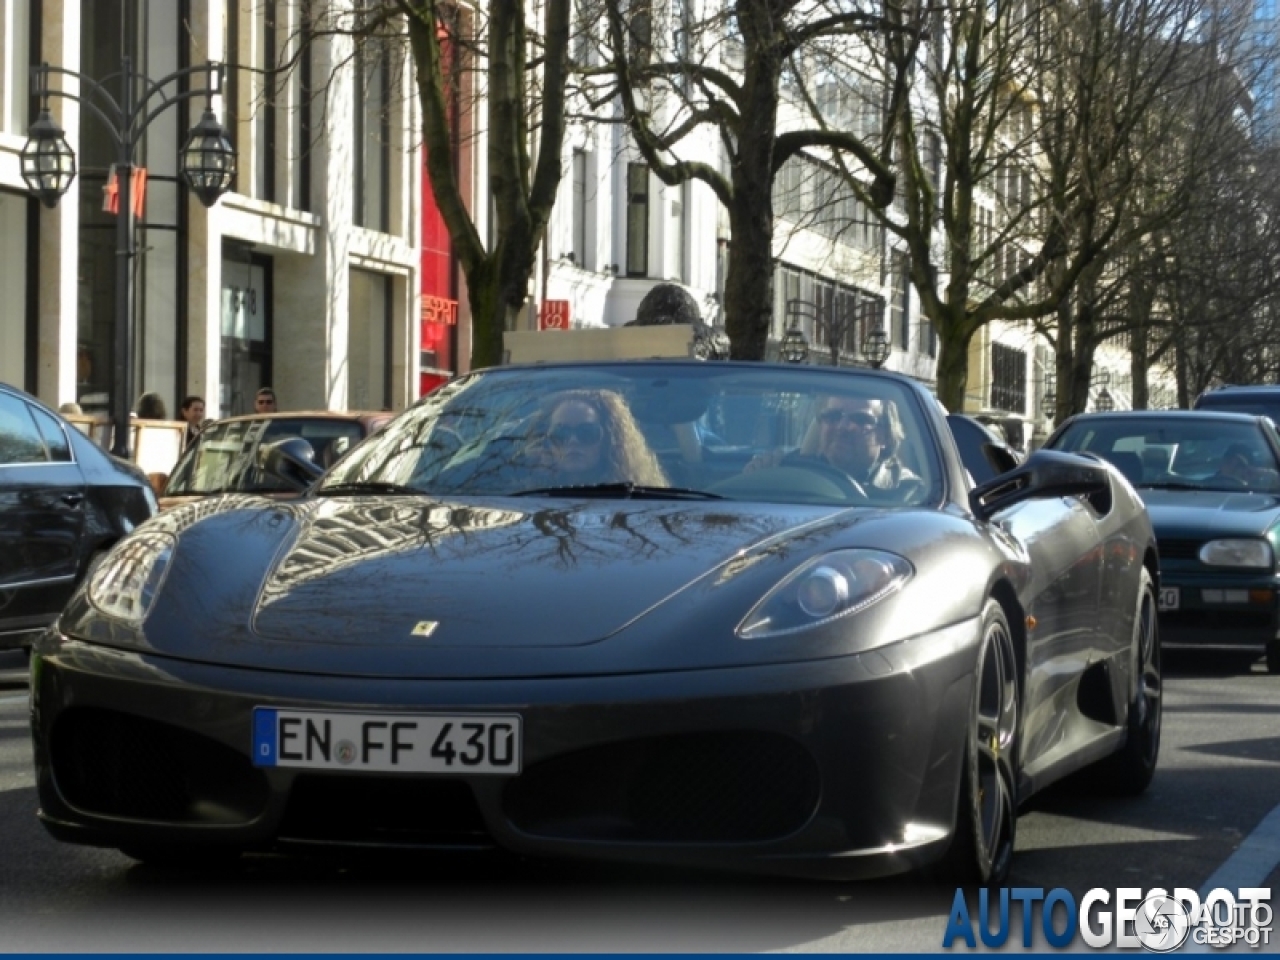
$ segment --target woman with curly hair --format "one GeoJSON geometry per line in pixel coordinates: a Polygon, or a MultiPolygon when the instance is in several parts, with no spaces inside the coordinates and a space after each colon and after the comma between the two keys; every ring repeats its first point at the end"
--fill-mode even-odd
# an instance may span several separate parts
{"type": "Polygon", "coordinates": [[[573,390],[555,395],[545,418],[545,430],[542,434],[544,466],[555,474],[557,483],[568,485],[626,482],[649,486],[668,486],[669,481],[621,397],[610,390],[573,390]]]}

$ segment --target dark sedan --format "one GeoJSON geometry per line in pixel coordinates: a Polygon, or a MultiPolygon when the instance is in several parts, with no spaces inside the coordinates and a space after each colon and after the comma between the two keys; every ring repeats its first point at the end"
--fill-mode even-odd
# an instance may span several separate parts
{"type": "Polygon", "coordinates": [[[113,544],[151,517],[156,509],[156,499],[144,475],[133,465],[112,457],[33,396],[0,383],[0,649],[29,645],[35,634],[51,624],[85,574],[113,544]]]}
{"type": "MultiPolygon", "coordinates": [[[[451,380],[362,444],[294,499],[226,495],[171,509],[117,548],[36,648],[32,715],[41,819],[63,841],[116,846],[140,860],[256,850],[502,848],[519,854],[659,862],[845,877],[932,867],[961,881],[1002,883],[1011,867],[1019,805],[1049,782],[1095,764],[1100,787],[1131,794],[1147,788],[1157,764],[1161,717],[1160,651],[1155,619],[1156,546],[1145,509],[1115,471],[1096,459],[1045,451],[975,488],[936,399],[917,383],[888,372],[690,360],[500,367],[451,380]]],[[[268,448],[265,465],[306,485],[311,461],[288,439],[268,448]]],[[[1000,455],[969,445],[990,464],[1000,455]]]]}
{"type": "Polygon", "coordinates": [[[1200,411],[1149,411],[1082,415],[1066,421],[1047,442],[1047,448],[1096,454],[1114,463],[1136,488],[1146,504],[1158,539],[1161,571],[1160,616],[1163,643],[1168,647],[1185,646],[1265,653],[1270,673],[1280,673],[1280,579],[1276,560],[1280,553],[1280,438],[1268,416],[1200,411]]]}

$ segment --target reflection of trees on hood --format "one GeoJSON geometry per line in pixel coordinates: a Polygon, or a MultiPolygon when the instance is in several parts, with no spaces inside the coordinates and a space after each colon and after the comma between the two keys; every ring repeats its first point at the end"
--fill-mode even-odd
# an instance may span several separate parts
{"type": "Polygon", "coordinates": [[[613,563],[630,560],[637,566],[695,547],[703,549],[715,541],[722,541],[726,557],[785,526],[774,519],[757,515],[710,514],[656,503],[651,508],[620,510],[611,513],[586,509],[549,509],[531,514],[528,535],[519,534],[497,546],[521,563],[542,563],[566,569],[582,563],[613,563]]]}
{"type": "Polygon", "coordinates": [[[295,546],[274,570],[263,589],[262,604],[267,604],[303,583],[384,556],[426,549],[433,553],[447,553],[469,544],[469,533],[511,525],[523,518],[522,512],[455,505],[381,500],[364,505],[330,499],[321,503],[304,522],[296,537],[295,546]]]}

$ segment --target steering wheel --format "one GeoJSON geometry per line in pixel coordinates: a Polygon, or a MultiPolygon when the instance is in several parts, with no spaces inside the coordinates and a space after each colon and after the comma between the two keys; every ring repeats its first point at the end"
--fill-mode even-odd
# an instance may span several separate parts
{"type": "Polygon", "coordinates": [[[822,459],[810,456],[796,455],[784,459],[780,466],[800,468],[824,477],[837,485],[844,496],[852,502],[865,502],[871,499],[861,484],[842,470],[822,459]]]}
{"type": "Polygon", "coordinates": [[[1239,478],[1222,474],[1215,474],[1207,479],[1216,487],[1223,486],[1232,490],[1248,490],[1249,484],[1239,478]]]}

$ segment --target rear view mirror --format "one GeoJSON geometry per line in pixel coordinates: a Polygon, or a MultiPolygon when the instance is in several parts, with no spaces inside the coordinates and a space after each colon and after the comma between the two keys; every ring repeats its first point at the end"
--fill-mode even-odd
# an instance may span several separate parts
{"type": "Polygon", "coordinates": [[[299,492],[305,490],[324,473],[324,468],[315,462],[314,450],[309,442],[300,437],[288,437],[273,443],[260,446],[258,454],[259,466],[269,475],[299,492]]]}
{"type": "Polygon", "coordinates": [[[983,521],[1017,503],[1032,499],[1045,499],[1067,496],[1091,496],[1110,492],[1108,468],[1095,459],[1058,451],[1042,449],[1034,453],[1020,466],[977,487],[970,492],[970,506],[976,516],[983,521]]]}

